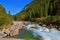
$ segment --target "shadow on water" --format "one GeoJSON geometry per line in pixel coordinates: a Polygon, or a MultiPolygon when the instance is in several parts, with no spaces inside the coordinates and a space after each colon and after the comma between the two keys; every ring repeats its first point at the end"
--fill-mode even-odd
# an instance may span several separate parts
{"type": "Polygon", "coordinates": [[[40,40],[40,38],[34,37],[31,31],[29,31],[25,29],[20,29],[19,32],[19,36],[17,36],[21,39],[29,39],[36,40],[40,40]]]}

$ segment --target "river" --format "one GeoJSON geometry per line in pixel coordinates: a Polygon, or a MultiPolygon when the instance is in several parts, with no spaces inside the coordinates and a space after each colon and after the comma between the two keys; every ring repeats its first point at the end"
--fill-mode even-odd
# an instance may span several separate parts
{"type": "Polygon", "coordinates": [[[60,40],[60,31],[59,31],[56,29],[55,28],[49,29],[45,27],[40,26],[37,24],[30,24],[26,26],[26,29],[30,31],[31,31],[34,36],[35,37],[39,37],[43,39],[41,40],[60,40]],[[32,26],[36,26],[36,28],[31,28],[32,26]]]}

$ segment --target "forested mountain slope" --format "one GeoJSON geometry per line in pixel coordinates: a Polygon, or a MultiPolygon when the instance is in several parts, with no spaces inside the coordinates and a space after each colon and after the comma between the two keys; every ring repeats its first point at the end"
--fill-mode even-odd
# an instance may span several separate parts
{"type": "Polygon", "coordinates": [[[13,20],[13,18],[8,14],[7,13],[4,7],[0,4],[0,26],[6,24],[7,24],[13,20]]]}
{"type": "Polygon", "coordinates": [[[56,15],[56,3],[59,1],[57,0],[33,0],[31,3],[26,5],[22,11],[15,15],[15,20],[31,20],[32,18],[32,20],[36,18],[45,17],[49,16],[50,15],[56,15]]]}

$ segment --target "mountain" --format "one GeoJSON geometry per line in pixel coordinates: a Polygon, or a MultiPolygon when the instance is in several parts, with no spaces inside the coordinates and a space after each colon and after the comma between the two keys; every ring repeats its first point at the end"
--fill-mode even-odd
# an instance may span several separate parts
{"type": "Polygon", "coordinates": [[[15,20],[32,20],[36,18],[45,17],[49,16],[49,15],[53,16],[51,15],[56,15],[56,11],[55,13],[56,9],[56,6],[57,0],[52,1],[54,0],[33,0],[31,3],[26,5],[22,11],[15,15],[15,20]]]}
{"type": "Polygon", "coordinates": [[[7,24],[13,20],[13,18],[8,14],[7,14],[5,9],[0,3],[0,26],[6,24],[7,24]]]}

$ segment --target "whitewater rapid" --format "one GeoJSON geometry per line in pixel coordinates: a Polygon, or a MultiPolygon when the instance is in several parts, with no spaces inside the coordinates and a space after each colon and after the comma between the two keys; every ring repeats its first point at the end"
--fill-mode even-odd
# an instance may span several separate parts
{"type": "Polygon", "coordinates": [[[26,29],[32,32],[35,38],[36,37],[41,37],[42,39],[43,40],[60,40],[60,31],[59,31],[56,29],[55,28],[49,29],[45,27],[40,26],[37,24],[30,24],[26,26],[26,29]],[[36,28],[31,28],[32,26],[36,26],[36,28]]]}

